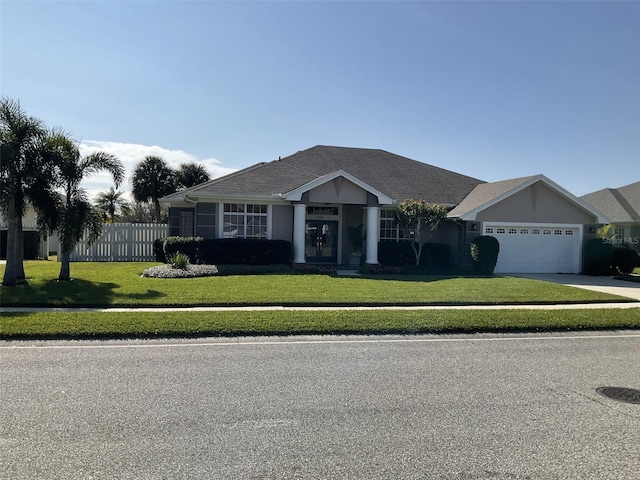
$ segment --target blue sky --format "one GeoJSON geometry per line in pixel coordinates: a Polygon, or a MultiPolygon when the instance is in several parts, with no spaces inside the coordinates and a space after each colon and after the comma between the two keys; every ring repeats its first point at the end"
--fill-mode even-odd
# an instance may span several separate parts
{"type": "MultiPolygon", "coordinates": [[[[259,162],[272,160],[318,144],[378,148],[488,181],[542,173],[576,195],[640,180],[640,2],[521,1],[357,2],[300,1],[296,2],[140,1],[0,1],[0,90],[3,96],[19,100],[26,111],[53,126],[61,126],[84,144],[87,152],[99,149],[115,152],[124,162],[128,172],[149,153],[163,156],[174,166],[183,161],[201,161],[215,176],[259,162]]],[[[98,177],[85,184],[93,192],[111,187],[109,178],[98,177]]]]}

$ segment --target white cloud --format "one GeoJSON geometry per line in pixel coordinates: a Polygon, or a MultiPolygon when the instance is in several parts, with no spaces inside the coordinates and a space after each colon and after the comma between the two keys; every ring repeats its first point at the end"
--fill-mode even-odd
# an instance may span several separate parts
{"type": "MultiPolygon", "coordinates": [[[[157,156],[163,158],[171,168],[177,168],[180,164],[193,162],[202,164],[213,178],[217,178],[233,172],[238,169],[225,167],[216,158],[206,158],[202,159],[192,154],[179,150],[170,150],[157,146],[90,140],[85,140],[80,143],[81,154],[86,155],[100,151],[113,154],[123,163],[125,170],[125,180],[118,190],[124,192],[129,198],[131,189],[130,178],[137,164],[141,162],[147,156],[157,156]]],[[[84,180],[82,185],[93,199],[98,192],[105,191],[114,186],[112,178],[107,174],[96,174],[84,180]]]]}

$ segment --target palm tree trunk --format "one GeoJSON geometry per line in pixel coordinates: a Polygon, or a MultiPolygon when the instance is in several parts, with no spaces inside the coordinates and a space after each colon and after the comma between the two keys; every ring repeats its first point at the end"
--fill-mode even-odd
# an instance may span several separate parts
{"type": "Polygon", "coordinates": [[[16,284],[19,272],[18,265],[18,260],[16,256],[16,246],[17,214],[15,202],[15,193],[10,186],[8,194],[7,223],[7,254],[6,265],[2,284],[5,286],[12,286],[16,284]]]}
{"type": "Polygon", "coordinates": [[[61,263],[61,267],[58,279],[60,281],[70,281],[70,251],[66,251],[62,250],[60,258],[61,263]]]}
{"type": "Polygon", "coordinates": [[[154,199],[155,211],[156,223],[161,223],[160,218],[161,214],[161,210],[159,201],[158,199],[154,199]]]}
{"type": "Polygon", "coordinates": [[[16,215],[16,223],[15,232],[16,232],[14,248],[14,253],[16,260],[16,281],[25,280],[26,277],[24,270],[24,237],[22,219],[20,216],[16,215]]]}
{"type": "Polygon", "coordinates": [[[7,216],[7,264],[4,270],[4,275],[2,279],[2,285],[7,286],[11,286],[15,285],[18,278],[18,261],[16,258],[16,214],[15,201],[13,201],[11,193],[9,193],[7,216]]]}

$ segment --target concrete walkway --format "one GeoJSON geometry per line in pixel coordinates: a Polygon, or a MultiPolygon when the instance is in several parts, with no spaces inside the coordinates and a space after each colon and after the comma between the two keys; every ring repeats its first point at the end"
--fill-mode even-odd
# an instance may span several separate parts
{"type": "Polygon", "coordinates": [[[513,276],[556,283],[589,290],[617,295],[640,301],[640,283],[617,280],[611,277],[592,276],[573,274],[510,274],[513,276]]]}

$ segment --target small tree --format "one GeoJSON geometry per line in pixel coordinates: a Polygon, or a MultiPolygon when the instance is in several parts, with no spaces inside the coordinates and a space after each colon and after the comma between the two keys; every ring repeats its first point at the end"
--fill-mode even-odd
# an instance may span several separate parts
{"type": "Polygon", "coordinates": [[[61,253],[60,257],[61,265],[59,280],[64,281],[70,280],[70,254],[86,232],[91,243],[97,239],[102,232],[103,222],[102,215],[91,204],[85,191],[80,185],[84,178],[98,172],[105,171],[109,173],[117,186],[124,180],[124,168],[121,162],[111,154],[103,152],[97,152],[85,157],[81,156],[78,145],[61,132],[51,140],[58,146],[57,165],[57,173],[60,186],[64,193],[64,198],[59,208],[56,230],[59,237],[61,253]]]}
{"type": "Polygon", "coordinates": [[[422,200],[418,200],[406,199],[399,205],[397,215],[400,225],[404,228],[413,230],[414,236],[411,245],[415,255],[416,261],[416,266],[418,266],[423,248],[427,241],[431,236],[440,226],[447,216],[447,211],[446,207],[436,204],[430,204],[422,200]]]}

